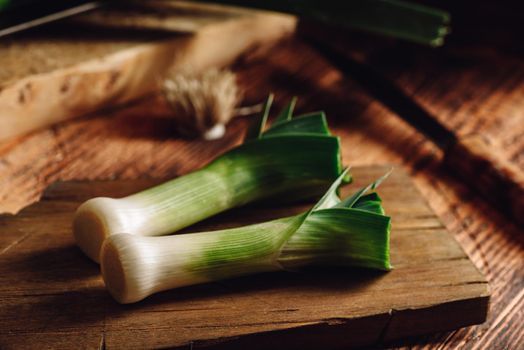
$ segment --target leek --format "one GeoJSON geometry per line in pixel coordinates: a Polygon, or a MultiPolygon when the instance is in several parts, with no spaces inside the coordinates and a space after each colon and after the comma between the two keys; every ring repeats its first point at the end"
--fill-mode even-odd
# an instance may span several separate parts
{"type": "Polygon", "coordinates": [[[101,197],[88,200],[79,207],[74,218],[73,229],[76,242],[86,255],[98,263],[101,244],[109,236],[116,233],[123,233],[152,236],[169,234],[223,211],[257,200],[269,198],[283,198],[294,201],[321,195],[342,172],[339,139],[329,133],[324,113],[315,113],[292,118],[294,99],[279,115],[274,126],[264,132],[272,100],[270,95],[261,113],[248,131],[244,143],[220,156],[202,169],[152,188],[124,198],[117,199],[101,197]]]}
{"type": "MultiPolygon", "coordinates": [[[[340,201],[335,194],[345,175],[345,171],[335,182],[321,200],[307,213],[243,227],[216,231],[158,237],[148,237],[126,234],[113,235],[104,242],[101,255],[101,268],[106,287],[112,296],[120,303],[131,303],[139,301],[154,293],[180,287],[257,273],[284,270],[294,270],[309,265],[331,265],[354,266],[384,270],[390,270],[389,247],[390,217],[384,215],[380,198],[375,192],[365,195],[366,189],[360,190],[349,200],[340,201]]],[[[375,187],[378,182],[369,187],[375,187]]]]}
{"type": "Polygon", "coordinates": [[[322,23],[355,29],[392,37],[430,46],[439,46],[443,44],[444,38],[449,32],[450,15],[445,11],[428,6],[401,0],[377,0],[355,1],[323,0],[280,0],[276,1],[260,0],[216,0],[212,2],[252,8],[257,8],[294,14],[307,19],[311,19],[322,23]]]}

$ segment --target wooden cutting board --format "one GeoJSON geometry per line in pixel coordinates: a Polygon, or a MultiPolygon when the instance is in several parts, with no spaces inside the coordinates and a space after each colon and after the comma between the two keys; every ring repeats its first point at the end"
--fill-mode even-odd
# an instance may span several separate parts
{"type": "MultiPolygon", "coordinates": [[[[160,293],[136,304],[119,306],[105,291],[98,266],[86,258],[74,244],[70,227],[72,216],[79,203],[93,196],[122,196],[159,182],[154,180],[56,183],[47,190],[40,201],[28,207],[15,216],[0,216],[0,349],[32,348],[37,349],[87,348],[126,349],[151,348],[196,348],[200,347],[254,349],[344,349],[366,345],[376,345],[403,337],[457,328],[483,322],[488,311],[489,291],[485,280],[428,206],[405,173],[398,168],[380,188],[386,210],[393,218],[391,241],[391,255],[395,269],[388,273],[354,269],[323,269],[300,273],[272,273],[196,286],[160,293]]],[[[230,211],[192,228],[193,230],[239,225],[305,210],[307,204],[295,207],[270,209],[256,206],[230,211]]],[[[354,169],[355,183],[343,189],[343,195],[382,175],[389,167],[363,167],[354,169]]]]}
{"type": "Polygon", "coordinates": [[[293,32],[296,24],[296,18],[282,14],[186,1],[150,0],[138,3],[114,4],[97,10],[2,39],[0,45],[0,141],[58,122],[115,106],[158,91],[160,82],[170,68],[174,72],[186,71],[201,72],[209,68],[227,66],[248,51],[250,55],[293,32]]]}

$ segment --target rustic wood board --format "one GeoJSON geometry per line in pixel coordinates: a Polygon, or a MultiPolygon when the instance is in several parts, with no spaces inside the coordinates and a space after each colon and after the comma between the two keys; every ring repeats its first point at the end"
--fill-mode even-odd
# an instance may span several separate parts
{"type": "Polygon", "coordinates": [[[177,72],[191,71],[197,73],[213,67],[223,67],[233,62],[246,52],[259,51],[293,32],[297,20],[292,16],[262,11],[256,11],[216,5],[180,1],[153,0],[138,4],[119,4],[106,7],[3,39],[0,44],[0,140],[5,140],[68,119],[91,113],[104,108],[126,103],[134,99],[159,91],[159,83],[168,71],[177,72]]]}
{"type": "MultiPolygon", "coordinates": [[[[301,274],[285,273],[266,274],[185,288],[158,294],[134,305],[118,305],[104,289],[98,266],[86,258],[74,245],[70,225],[74,210],[84,199],[101,195],[121,196],[151,185],[159,180],[141,180],[56,183],[47,190],[40,201],[26,208],[15,216],[5,215],[0,217],[0,348],[68,348],[79,346],[93,348],[102,345],[106,348],[217,347],[302,349],[307,348],[343,348],[377,344],[408,336],[452,329],[483,322],[488,311],[489,295],[487,282],[428,206],[403,170],[396,170],[380,189],[387,211],[393,218],[391,249],[395,269],[387,274],[360,270],[325,269],[301,274]]],[[[195,229],[240,225],[303,210],[307,205],[290,208],[270,209],[258,206],[234,210],[200,224],[195,229]]],[[[360,167],[354,169],[355,184],[344,188],[345,193],[383,174],[387,167],[360,167]]]]}

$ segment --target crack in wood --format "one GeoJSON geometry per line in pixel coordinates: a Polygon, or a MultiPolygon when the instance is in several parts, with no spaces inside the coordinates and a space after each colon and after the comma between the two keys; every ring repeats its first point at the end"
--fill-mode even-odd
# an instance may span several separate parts
{"type": "Polygon", "coordinates": [[[21,237],[10,244],[2,250],[0,251],[0,255],[2,255],[4,254],[12,248],[20,244],[30,237],[33,234],[31,233],[27,233],[21,237]]]}
{"type": "Polygon", "coordinates": [[[388,311],[388,315],[389,315],[385,323],[383,328],[380,332],[377,338],[377,345],[379,345],[379,346],[385,342],[385,338],[387,334],[394,317],[394,315],[399,311],[394,308],[390,308],[388,311]]]}
{"type": "Polygon", "coordinates": [[[104,329],[101,335],[100,341],[99,345],[98,350],[106,350],[106,344],[105,333],[105,329],[104,329]]]}
{"type": "Polygon", "coordinates": [[[222,307],[204,307],[202,308],[181,308],[175,309],[155,310],[145,310],[139,312],[146,314],[149,313],[167,313],[174,312],[195,311],[205,311],[218,310],[222,310],[226,308],[222,307]]]}

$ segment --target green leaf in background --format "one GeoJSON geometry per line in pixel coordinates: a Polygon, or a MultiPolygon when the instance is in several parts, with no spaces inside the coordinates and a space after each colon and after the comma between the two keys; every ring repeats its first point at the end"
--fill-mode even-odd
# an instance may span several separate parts
{"type": "Polygon", "coordinates": [[[0,0],[0,10],[1,10],[5,8],[9,5],[10,1],[11,0],[0,0]]]}
{"type": "Polygon", "coordinates": [[[408,1],[392,0],[341,1],[337,0],[253,0],[249,1],[237,0],[219,0],[214,2],[218,3],[290,13],[305,18],[336,26],[351,28],[406,40],[430,46],[438,46],[443,44],[444,38],[449,32],[450,15],[446,12],[435,8],[408,1]]]}

